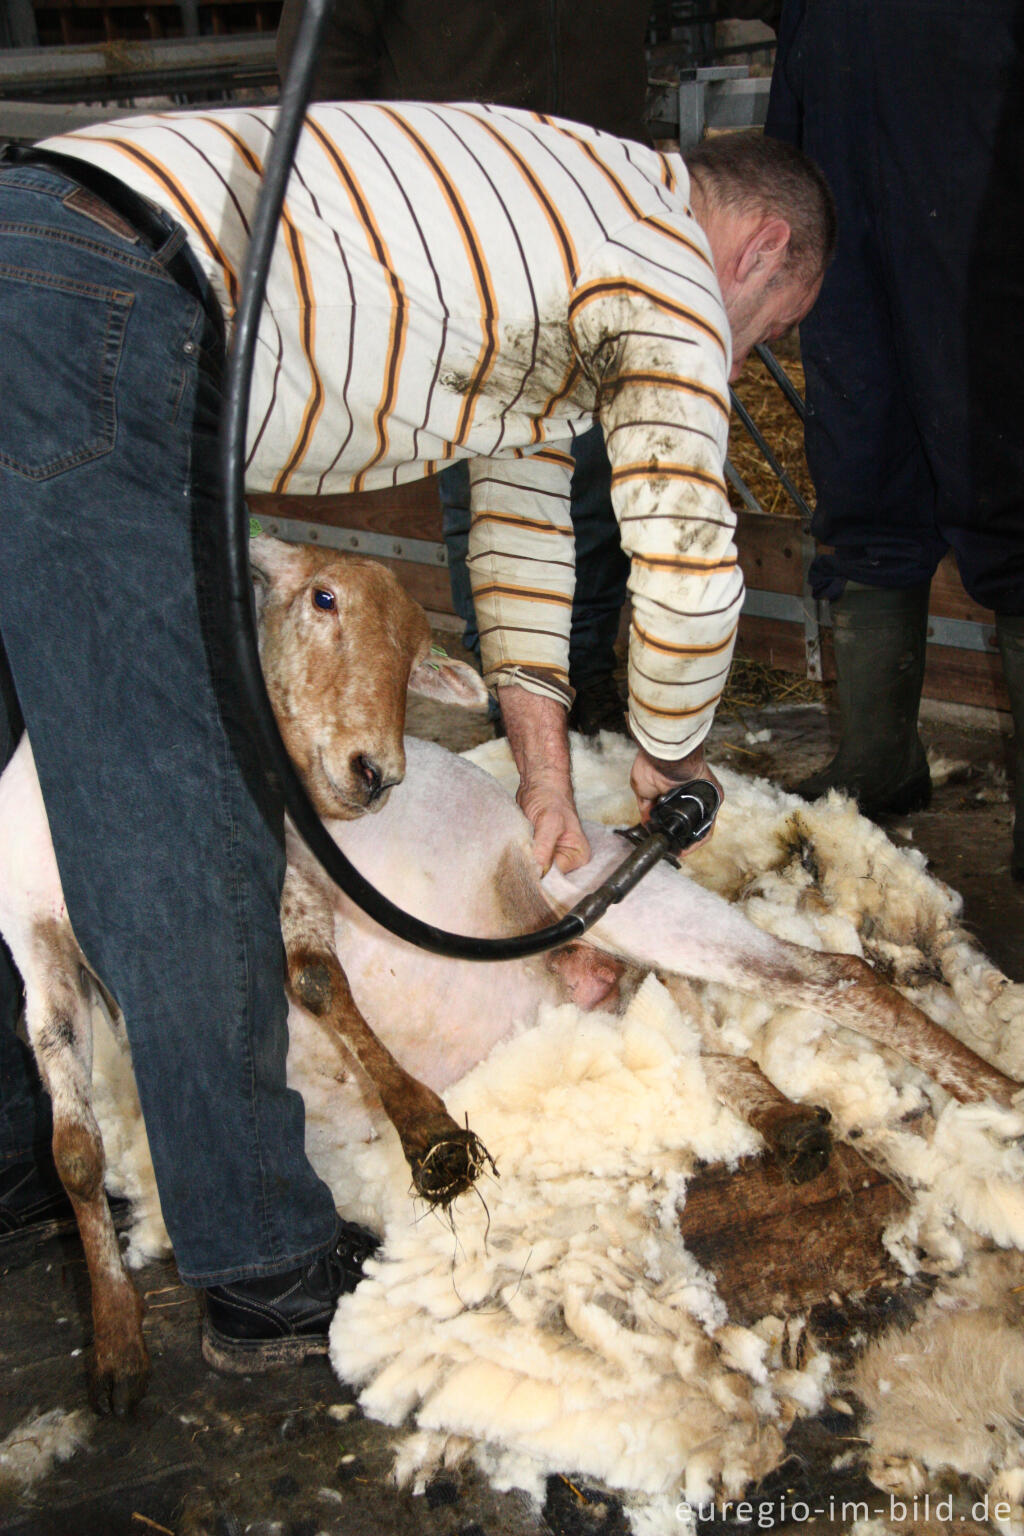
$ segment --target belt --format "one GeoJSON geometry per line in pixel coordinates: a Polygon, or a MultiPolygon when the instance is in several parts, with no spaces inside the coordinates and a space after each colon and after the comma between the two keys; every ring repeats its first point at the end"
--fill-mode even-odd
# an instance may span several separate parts
{"type": "MultiPolygon", "coordinates": [[[[128,228],[122,232],[139,239],[165,269],[174,282],[196,299],[211,319],[223,340],[224,318],[220,305],[194,265],[187,250],[185,232],[169,215],[118,178],[90,162],[33,146],[5,143],[0,146],[0,164],[34,166],[60,173],[111,210],[128,228]]],[[[105,227],[118,232],[114,223],[108,222],[105,227]]]]}

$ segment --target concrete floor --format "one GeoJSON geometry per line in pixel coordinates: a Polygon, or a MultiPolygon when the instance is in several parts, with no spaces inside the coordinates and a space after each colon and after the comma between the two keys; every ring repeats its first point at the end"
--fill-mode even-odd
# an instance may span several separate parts
{"type": "MultiPolygon", "coordinates": [[[[150,1393],[132,1421],[87,1419],[86,1443],[27,1497],[4,1492],[0,1467],[0,1532],[13,1536],[288,1536],[560,1536],[616,1536],[628,1528],[618,1504],[577,1483],[570,1468],[550,1483],[546,1508],[537,1513],[515,1494],[494,1494],[477,1476],[445,1475],[419,1496],[394,1489],[389,1476],[397,1433],[363,1418],[324,1361],[254,1380],[220,1378],[199,1357],[197,1302],[169,1263],[150,1265],[137,1276],[148,1306],[146,1329],[154,1364],[150,1393]]],[[[922,729],[931,754],[960,766],[937,787],[932,808],[888,829],[926,851],[935,873],[963,892],[966,922],[994,961],[1016,980],[1024,980],[1024,889],[1011,882],[1007,867],[1011,815],[1005,788],[1006,741],[985,718],[930,711],[922,729]]],[[[34,1412],[86,1407],[85,1358],[89,1332],[84,1266],[75,1235],[42,1233],[0,1244],[0,1356],[4,1385],[0,1411],[0,1440],[34,1412]]],[[[830,723],[820,706],[723,711],[715,727],[711,759],[787,781],[825,758],[830,723]]],[[[463,747],[490,734],[483,717],[413,711],[411,728],[463,747]]],[[[809,1475],[811,1441],[827,1467],[838,1445],[827,1421],[804,1426],[799,1477],[809,1475]]],[[[851,1499],[871,1493],[854,1472],[832,1475],[828,1491],[851,1499]]],[[[793,1498],[793,1463],[779,1482],[793,1498]]]]}

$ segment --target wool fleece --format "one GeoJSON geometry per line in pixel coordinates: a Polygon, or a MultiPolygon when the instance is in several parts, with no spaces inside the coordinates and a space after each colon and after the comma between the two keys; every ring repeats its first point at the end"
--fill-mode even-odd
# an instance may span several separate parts
{"type": "MultiPolygon", "coordinates": [[[[637,1534],[678,1532],[678,1503],[736,1496],[783,1461],[786,1429],[850,1384],[813,1348],[795,1367],[785,1343],[794,1320],[768,1316],[751,1328],[732,1322],[711,1274],[684,1247],[677,1221],[697,1161],[730,1164],[760,1148],[758,1135],[710,1094],[701,1063],[702,1044],[754,1059],[787,1096],[828,1108],[835,1131],[907,1190],[911,1206],[884,1234],[888,1248],[908,1277],[924,1268],[940,1281],[915,1330],[880,1341],[862,1363],[857,1385],[868,1408],[866,1466],[881,1488],[911,1492],[957,1474],[998,1491],[1023,1489],[1024,1352],[1005,1348],[1024,1281],[1024,1114],[989,1104],[960,1106],[893,1054],[812,1014],[709,984],[671,985],[649,975],[617,1016],[554,1005],[505,1039],[446,1092],[455,1120],[468,1118],[498,1167],[444,1217],[412,1198],[408,1170],[391,1127],[361,1103],[356,1083],[311,1019],[293,1009],[289,1074],[307,1101],[307,1148],[345,1215],[376,1227],[383,1243],[362,1284],[340,1304],[331,1335],[331,1360],[369,1415],[406,1429],[395,1475],[422,1487],[436,1467],[471,1458],[499,1488],[520,1487],[539,1499],[549,1474],[585,1475],[622,1495],[637,1534]],[[959,1386],[942,1383],[941,1360],[957,1359],[959,1386]],[[906,1411],[916,1389],[927,1393],[927,1417],[906,1411]],[[938,1318],[942,1354],[926,1330],[938,1318]]],[[[838,795],[810,807],[767,784],[721,771],[726,797],[714,838],[678,874],[722,893],[763,929],[811,947],[864,955],[932,1017],[1013,1076],[1024,1071],[1024,992],[988,963],[959,926],[959,899],[838,795]]],[[[103,1050],[95,1090],[114,1183],[137,1200],[133,1253],[141,1257],[165,1241],[129,1077],[103,1050]]],[[[606,734],[595,744],[574,740],[573,771],[582,814],[610,826],[636,820],[628,779],[633,748],[606,734]]],[[[467,753],[511,792],[516,774],[503,741],[467,753]]]]}

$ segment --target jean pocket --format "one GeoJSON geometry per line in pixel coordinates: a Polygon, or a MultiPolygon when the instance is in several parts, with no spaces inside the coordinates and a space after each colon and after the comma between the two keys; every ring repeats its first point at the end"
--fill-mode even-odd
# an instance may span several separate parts
{"type": "Polygon", "coordinates": [[[4,338],[0,362],[0,462],[29,480],[45,480],[103,455],[114,447],[117,424],[115,389],[125,329],[134,298],[130,293],[0,264],[0,311],[4,316],[4,338]]]}

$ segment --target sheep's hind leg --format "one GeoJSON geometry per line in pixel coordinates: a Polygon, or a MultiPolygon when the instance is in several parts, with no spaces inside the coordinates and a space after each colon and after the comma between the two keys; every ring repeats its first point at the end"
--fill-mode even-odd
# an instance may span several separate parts
{"type": "Polygon", "coordinates": [[[701,1065],[715,1097],[762,1136],[770,1153],[789,1184],[808,1183],[826,1170],[830,1162],[832,1146],[829,1111],[823,1107],[795,1102],[787,1098],[749,1057],[724,1054],[694,996],[692,984],[684,978],[663,973],[661,979],[685,1015],[691,1018],[700,1030],[703,1047],[701,1065]]]}
{"type": "Polygon", "coordinates": [[[928,1075],[959,1102],[973,1102],[989,1097],[1006,1107],[1012,1103],[1021,1086],[940,1026],[879,976],[858,956],[813,953],[779,941],[783,962],[772,974],[761,978],[765,992],[814,1010],[896,1052],[928,1075]]]}
{"type": "Polygon", "coordinates": [[[751,1060],[721,1055],[704,1055],[701,1061],[707,1079],[716,1097],[761,1134],[770,1152],[788,1182],[798,1185],[809,1182],[825,1171],[830,1161],[832,1138],[828,1128],[829,1112],[821,1107],[796,1103],[785,1097],[751,1060]]]}
{"type": "Polygon", "coordinates": [[[104,1188],[104,1155],[100,1131],[91,1106],[92,1041],[90,999],[80,953],[67,930],[49,925],[36,931],[31,962],[22,965],[26,992],[26,1022],[30,1041],[53,1104],[53,1152],[57,1170],[75,1212],[90,1279],[94,1334],[90,1397],[97,1412],[123,1415],[136,1405],[145,1392],[151,1367],[142,1331],[143,1304],[125,1268],[104,1188]]]}

